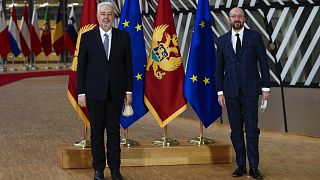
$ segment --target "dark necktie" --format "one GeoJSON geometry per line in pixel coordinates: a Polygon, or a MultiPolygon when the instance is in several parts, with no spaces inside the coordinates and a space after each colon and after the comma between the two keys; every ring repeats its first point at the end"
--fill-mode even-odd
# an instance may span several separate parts
{"type": "Polygon", "coordinates": [[[240,34],[236,34],[237,38],[236,47],[236,55],[238,58],[240,53],[241,47],[241,45],[240,34]]]}
{"type": "Polygon", "coordinates": [[[108,60],[109,60],[108,56],[109,50],[109,35],[108,37],[107,33],[105,33],[104,36],[105,37],[104,42],[103,44],[107,59],[108,60]]]}

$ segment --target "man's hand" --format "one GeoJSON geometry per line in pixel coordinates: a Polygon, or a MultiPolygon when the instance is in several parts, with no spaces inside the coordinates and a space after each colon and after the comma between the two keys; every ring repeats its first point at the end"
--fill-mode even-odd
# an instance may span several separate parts
{"type": "Polygon", "coordinates": [[[225,104],[225,99],[224,95],[218,95],[218,101],[221,107],[225,107],[225,106],[226,102],[225,104]]]}
{"type": "Polygon", "coordinates": [[[86,96],[84,95],[80,96],[78,96],[78,103],[80,107],[86,107],[86,96]]]}
{"type": "Polygon", "coordinates": [[[132,94],[130,93],[126,93],[126,96],[124,100],[125,105],[131,104],[132,102],[132,94]]]}
{"type": "Polygon", "coordinates": [[[262,98],[263,100],[267,100],[270,94],[270,91],[262,91],[262,98]]]}

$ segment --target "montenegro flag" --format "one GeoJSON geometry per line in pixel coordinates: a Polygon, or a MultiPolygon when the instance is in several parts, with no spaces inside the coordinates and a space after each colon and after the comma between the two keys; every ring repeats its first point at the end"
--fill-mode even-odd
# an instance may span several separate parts
{"type": "Polygon", "coordinates": [[[184,72],[178,41],[174,24],[173,16],[169,0],[161,0],[159,3],[155,19],[154,28],[151,47],[145,73],[145,91],[144,100],[146,105],[153,115],[161,127],[164,127],[187,108],[186,101],[183,94],[184,72]]]}
{"type": "Polygon", "coordinates": [[[79,34],[78,35],[74,57],[69,77],[68,88],[68,97],[70,102],[74,108],[77,113],[79,114],[83,121],[85,125],[89,128],[90,126],[89,118],[87,108],[84,108],[80,107],[78,103],[77,104],[78,96],[76,87],[77,77],[77,72],[78,56],[78,52],[80,44],[81,36],[84,33],[93,29],[97,24],[97,20],[96,16],[97,12],[97,4],[95,0],[84,0],[82,9],[82,13],[81,17],[79,34]]]}

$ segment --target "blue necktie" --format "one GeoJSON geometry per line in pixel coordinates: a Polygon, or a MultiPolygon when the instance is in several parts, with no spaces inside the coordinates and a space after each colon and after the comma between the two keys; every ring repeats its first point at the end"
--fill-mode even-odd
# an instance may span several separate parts
{"type": "Polygon", "coordinates": [[[108,37],[107,33],[105,33],[104,36],[105,37],[104,42],[103,44],[107,59],[108,60],[109,60],[108,56],[109,50],[109,35],[108,37]]]}
{"type": "Polygon", "coordinates": [[[240,53],[241,47],[241,45],[240,34],[236,34],[237,38],[236,47],[236,55],[238,58],[240,53]]]}

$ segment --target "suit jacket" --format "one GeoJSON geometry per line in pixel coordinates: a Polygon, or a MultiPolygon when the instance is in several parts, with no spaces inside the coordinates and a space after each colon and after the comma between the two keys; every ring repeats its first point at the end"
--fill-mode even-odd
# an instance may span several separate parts
{"type": "Polygon", "coordinates": [[[258,32],[245,28],[244,31],[242,43],[242,47],[240,52],[239,57],[237,57],[232,46],[231,37],[232,34],[231,31],[220,37],[218,41],[216,60],[216,91],[223,91],[225,97],[237,97],[240,91],[244,96],[258,96],[261,92],[262,87],[266,88],[270,88],[270,78],[269,69],[267,61],[267,56],[264,44],[261,36],[258,32]],[[261,78],[258,69],[258,63],[260,68],[261,74],[261,78]]]}
{"type": "Polygon", "coordinates": [[[125,31],[114,28],[112,28],[112,35],[109,59],[108,62],[101,38],[99,28],[94,28],[94,29],[83,34],[82,34],[78,56],[77,77],[77,88],[78,94],[86,94],[86,98],[97,100],[104,100],[109,94],[112,99],[124,99],[126,91],[132,91],[132,55],[129,34],[125,31]]]}

